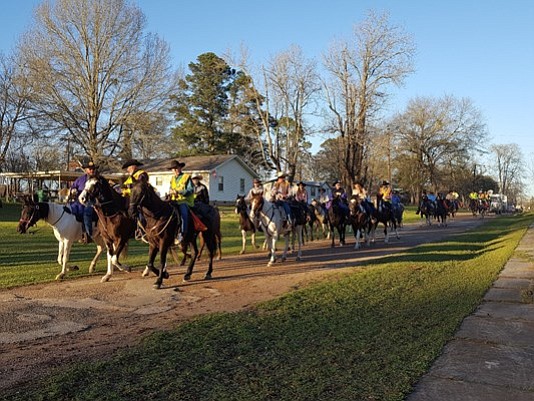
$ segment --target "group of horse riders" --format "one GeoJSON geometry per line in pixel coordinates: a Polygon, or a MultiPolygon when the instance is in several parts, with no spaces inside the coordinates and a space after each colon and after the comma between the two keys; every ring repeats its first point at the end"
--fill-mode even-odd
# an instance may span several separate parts
{"type": "Polygon", "coordinates": [[[420,214],[423,208],[433,211],[437,210],[438,206],[438,202],[442,203],[445,210],[458,210],[459,206],[459,193],[453,190],[449,190],[446,195],[440,192],[436,195],[431,190],[429,193],[424,189],[423,189],[420,202],[416,211],[416,214],[420,214]]]}
{"type": "MultiPolygon", "coordinates": [[[[287,219],[287,223],[291,225],[293,217],[290,205],[292,200],[296,202],[294,204],[308,205],[308,194],[305,183],[301,181],[297,183],[296,190],[294,190],[285,173],[281,172],[272,186],[269,194],[265,194],[261,181],[257,177],[253,181],[253,186],[245,197],[248,204],[253,195],[258,194],[264,195],[269,200],[273,202],[284,210],[287,219]]],[[[318,199],[312,199],[316,202],[323,208],[325,212],[330,208],[334,200],[339,201],[338,204],[342,214],[347,218],[349,217],[348,194],[343,187],[341,181],[335,180],[329,197],[324,189],[320,187],[318,199]]],[[[401,204],[401,200],[397,191],[393,191],[389,182],[384,180],[380,186],[378,193],[379,197],[376,208],[387,208],[394,212],[401,204]]],[[[352,188],[352,197],[358,197],[360,201],[361,212],[368,214],[370,220],[375,212],[375,207],[362,184],[358,182],[352,188]]]]}
{"type": "MultiPolygon", "coordinates": [[[[200,182],[203,177],[198,174],[192,176],[181,171],[186,164],[173,159],[168,169],[173,171],[168,198],[180,213],[181,221],[181,230],[177,235],[176,243],[180,243],[188,233],[189,219],[196,216],[190,212],[192,208],[202,213],[201,204],[209,204],[209,193],[207,187],[200,182]]],[[[82,220],[83,231],[82,242],[89,243],[93,241],[93,223],[96,218],[93,207],[95,201],[90,197],[84,205],[78,201],[78,197],[84,189],[86,183],[90,178],[98,177],[98,166],[92,161],[86,161],[82,166],[85,173],[74,181],[70,189],[69,200],[71,211],[82,220]]],[[[131,159],[122,164],[122,169],[127,171],[129,175],[122,185],[113,187],[124,197],[129,197],[133,186],[138,182],[148,183],[149,179],[148,173],[140,168],[144,164],[135,159],[131,159]]],[[[144,227],[144,218],[140,212],[138,217],[140,224],[144,227]]],[[[136,238],[141,239],[142,233],[136,233],[136,238]]],[[[196,221],[202,230],[202,224],[196,221]]]]}

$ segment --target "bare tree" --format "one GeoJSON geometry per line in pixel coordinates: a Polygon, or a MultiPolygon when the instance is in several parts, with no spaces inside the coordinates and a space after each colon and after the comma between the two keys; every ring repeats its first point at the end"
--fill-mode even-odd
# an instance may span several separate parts
{"type": "MultiPolygon", "coordinates": [[[[457,99],[449,96],[438,99],[430,98],[417,98],[410,101],[405,112],[398,117],[395,121],[398,150],[403,156],[404,163],[399,167],[406,169],[404,176],[400,173],[400,179],[409,181],[401,183],[418,191],[428,186],[433,190],[438,190],[441,184],[440,175],[443,169],[452,164],[463,162],[480,150],[487,132],[480,113],[469,99],[457,99]]],[[[456,168],[465,168],[463,164],[456,164],[456,168]]]]}
{"type": "Polygon", "coordinates": [[[50,124],[51,132],[67,137],[80,146],[87,155],[96,160],[115,155],[121,151],[125,130],[133,115],[160,110],[168,98],[174,83],[169,61],[169,46],[154,34],[144,34],[145,17],[139,8],[124,0],[58,0],[44,2],[36,8],[33,26],[21,39],[19,47],[22,56],[21,63],[27,70],[32,83],[37,88],[31,101],[41,120],[50,124]]]}
{"type": "Polygon", "coordinates": [[[28,105],[29,86],[25,78],[18,67],[14,56],[5,56],[0,53],[0,171],[4,170],[6,166],[6,161],[10,150],[13,150],[13,145],[19,145],[28,144],[27,137],[29,133],[27,129],[26,121],[28,117],[27,109],[28,105]]]}
{"type": "Polygon", "coordinates": [[[241,48],[240,60],[236,60],[230,55],[225,56],[229,61],[237,66],[250,78],[250,87],[247,95],[249,100],[254,106],[254,113],[250,116],[256,119],[255,124],[249,124],[255,130],[258,146],[258,150],[261,154],[265,166],[271,166],[279,172],[286,171],[293,177],[304,170],[299,164],[302,160],[308,145],[306,139],[309,133],[307,128],[305,116],[310,113],[316,95],[320,88],[315,61],[305,57],[299,46],[291,46],[287,51],[281,52],[272,57],[269,62],[255,70],[249,61],[248,50],[241,48]]]}
{"type": "Polygon", "coordinates": [[[266,71],[267,78],[270,83],[277,113],[275,117],[278,122],[276,129],[280,133],[283,129],[283,148],[285,152],[279,156],[286,162],[286,170],[291,177],[295,177],[299,160],[304,150],[303,145],[306,137],[305,114],[310,107],[313,100],[320,88],[315,60],[306,59],[300,47],[292,46],[286,51],[280,53],[273,57],[266,71]]]}
{"type": "Polygon", "coordinates": [[[523,171],[523,156],[519,145],[515,144],[495,144],[497,145],[492,145],[490,149],[495,157],[496,164],[494,166],[496,170],[498,180],[499,190],[502,193],[508,195],[511,191],[513,184],[517,184],[518,187],[521,187],[521,178],[523,171]]]}
{"type": "Polygon", "coordinates": [[[343,142],[344,154],[340,168],[342,175],[341,179],[347,184],[354,180],[365,181],[364,165],[366,148],[369,144],[369,134],[367,127],[369,121],[382,106],[387,98],[386,89],[392,85],[401,85],[405,77],[413,71],[412,60],[415,49],[411,39],[401,28],[390,24],[388,14],[378,15],[371,12],[366,20],[354,28],[354,37],[350,40],[335,42],[324,56],[324,65],[330,76],[329,81],[324,83],[327,105],[331,114],[330,131],[339,135],[343,142]]]}

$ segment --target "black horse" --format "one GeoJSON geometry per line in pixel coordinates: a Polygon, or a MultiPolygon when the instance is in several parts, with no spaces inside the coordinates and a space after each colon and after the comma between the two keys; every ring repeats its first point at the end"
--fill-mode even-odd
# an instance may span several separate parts
{"type": "Polygon", "coordinates": [[[331,239],[331,247],[335,247],[335,230],[337,230],[339,237],[340,246],[345,245],[345,235],[347,220],[347,216],[344,212],[340,202],[344,201],[338,196],[334,196],[331,202],[331,205],[327,212],[330,231],[331,239]]]}
{"type": "Polygon", "coordinates": [[[258,247],[255,241],[256,231],[256,227],[250,218],[248,208],[245,199],[244,195],[237,195],[235,205],[235,212],[238,216],[239,220],[239,225],[242,237],[242,248],[239,254],[244,254],[246,249],[246,235],[250,232],[252,248],[257,249],[258,247]]]}
{"type": "Polygon", "coordinates": [[[389,242],[388,226],[391,226],[395,233],[397,240],[399,237],[397,230],[397,223],[393,213],[392,206],[391,204],[384,201],[382,194],[377,194],[377,206],[374,212],[373,216],[377,223],[372,224],[371,235],[372,239],[370,240],[374,242],[376,229],[381,222],[384,226],[384,235],[385,237],[384,242],[387,243],[389,242]]]}
{"type": "MultiPolygon", "coordinates": [[[[150,184],[140,181],[134,185],[131,192],[129,210],[130,216],[134,216],[141,210],[146,220],[145,232],[149,247],[149,259],[146,268],[158,276],[154,284],[154,288],[161,288],[164,279],[169,277],[166,267],[166,259],[168,251],[173,246],[176,234],[181,230],[181,219],[179,211],[169,202],[161,200],[150,184]],[[155,268],[154,264],[158,251],[160,255],[160,269],[155,268]]],[[[183,254],[185,254],[189,245],[193,251],[183,280],[186,281],[190,279],[199,251],[196,240],[199,232],[195,227],[194,219],[189,219],[188,231],[181,244],[183,254]]],[[[214,232],[210,230],[211,224],[206,221],[204,223],[208,229],[203,234],[209,255],[208,269],[205,275],[205,279],[210,279],[213,269],[213,260],[217,247],[217,243],[214,232]]]]}
{"type": "Polygon", "coordinates": [[[421,202],[417,211],[416,210],[416,214],[420,214],[421,218],[425,218],[425,220],[427,225],[431,225],[432,224],[431,219],[434,215],[435,213],[435,204],[427,198],[425,196],[421,202]]]}
{"type": "Polygon", "coordinates": [[[349,222],[352,228],[356,242],[355,243],[354,249],[360,249],[360,239],[362,238],[369,244],[370,237],[369,236],[371,229],[371,216],[367,214],[364,208],[361,203],[361,199],[357,196],[352,196],[349,202],[349,222]]]}

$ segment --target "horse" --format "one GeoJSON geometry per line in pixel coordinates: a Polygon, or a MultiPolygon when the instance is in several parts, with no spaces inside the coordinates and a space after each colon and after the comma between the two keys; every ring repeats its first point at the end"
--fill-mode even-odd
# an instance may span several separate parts
{"type": "Polygon", "coordinates": [[[239,221],[239,225],[242,237],[242,248],[239,254],[244,254],[246,250],[246,242],[247,233],[250,232],[251,242],[252,247],[256,249],[260,248],[256,245],[255,239],[256,233],[256,227],[255,225],[249,216],[248,212],[248,208],[245,200],[245,196],[241,195],[237,195],[235,203],[235,212],[238,216],[239,221]]]}
{"type": "Polygon", "coordinates": [[[459,209],[458,201],[454,199],[446,199],[446,203],[448,211],[448,215],[449,215],[451,219],[454,219],[459,209]]]}
{"type": "MultiPolygon", "coordinates": [[[[261,223],[265,236],[270,255],[268,266],[272,266],[276,261],[276,243],[280,236],[284,237],[285,244],[282,257],[282,261],[286,260],[289,247],[289,237],[293,229],[293,225],[284,225],[284,221],[288,219],[284,209],[272,202],[268,201],[260,194],[253,194],[251,197],[249,214],[250,218],[258,228],[261,223]]],[[[299,237],[296,261],[300,261],[302,256],[301,252],[302,238],[302,226],[298,226],[300,227],[296,232],[299,237]]]]}
{"type": "Polygon", "coordinates": [[[371,227],[371,217],[366,213],[361,204],[361,199],[357,196],[352,196],[349,202],[349,223],[351,226],[354,234],[355,240],[355,244],[354,249],[360,249],[360,239],[363,238],[365,242],[369,245],[370,238],[369,234],[371,227]]]}
{"type": "MultiPolygon", "coordinates": [[[[146,220],[145,231],[147,240],[149,244],[148,263],[142,275],[146,276],[151,271],[158,276],[153,286],[157,289],[161,288],[164,279],[169,277],[166,267],[166,259],[168,251],[174,243],[176,233],[180,231],[182,222],[180,213],[170,202],[161,200],[151,185],[139,180],[133,187],[131,191],[129,210],[130,216],[134,216],[141,210],[146,220]],[[155,268],[154,264],[158,251],[160,255],[160,269],[155,268]]],[[[188,230],[181,243],[182,252],[185,254],[189,245],[193,251],[183,280],[189,281],[199,252],[196,241],[198,234],[193,219],[190,219],[188,230]]],[[[212,279],[213,260],[217,244],[210,222],[205,222],[208,229],[204,232],[204,238],[209,254],[208,269],[204,278],[212,279]]]]}
{"type": "Polygon", "coordinates": [[[420,206],[416,212],[416,214],[420,214],[421,218],[425,218],[426,223],[429,227],[432,224],[431,219],[434,216],[435,212],[435,207],[434,203],[427,198],[424,198],[421,202],[420,206]]]}
{"type": "Polygon", "coordinates": [[[337,230],[339,236],[339,240],[340,246],[345,245],[345,235],[347,220],[347,216],[344,214],[340,204],[342,201],[339,196],[334,196],[331,202],[330,206],[327,211],[328,220],[329,224],[329,230],[331,238],[331,247],[335,247],[335,230],[337,230]]]}
{"type": "Polygon", "coordinates": [[[403,216],[405,208],[403,204],[399,203],[395,205],[394,204],[392,209],[394,218],[398,227],[403,227],[403,216]]]}
{"type": "Polygon", "coordinates": [[[478,214],[479,210],[479,203],[477,199],[470,199],[469,205],[469,209],[471,212],[473,216],[476,216],[478,214]]]}
{"type": "Polygon", "coordinates": [[[314,198],[309,206],[310,210],[310,214],[314,217],[310,220],[312,241],[314,237],[314,232],[316,229],[321,231],[323,239],[330,236],[329,229],[328,216],[323,205],[316,200],[314,198]]]}
{"type": "MultiPolygon", "coordinates": [[[[216,243],[217,257],[218,260],[222,260],[222,243],[221,222],[221,218],[219,210],[216,206],[207,205],[207,204],[197,201],[194,206],[193,211],[201,215],[203,214],[210,215],[210,221],[212,225],[211,230],[213,232],[216,243]]],[[[200,260],[202,254],[205,248],[206,244],[204,237],[203,232],[199,232],[199,241],[200,245],[197,260],[200,260]]]]}
{"type": "Polygon", "coordinates": [[[107,250],[108,270],[106,275],[102,278],[102,282],[109,281],[113,272],[113,265],[121,270],[132,271],[128,266],[123,267],[119,261],[120,254],[126,249],[129,239],[134,237],[136,226],[136,221],[128,216],[127,211],[127,200],[114,190],[106,179],[101,176],[97,176],[88,179],[82,192],[77,199],[84,205],[90,197],[95,199],[94,209],[98,218],[98,227],[105,242],[107,250]]]}
{"type": "Polygon", "coordinates": [[[384,226],[384,235],[385,237],[384,242],[389,244],[389,238],[388,227],[390,224],[394,231],[397,239],[400,238],[397,231],[397,224],[393,214],[392,208],[387,206],[386,202],[383,199],[383,194],[377,194],[377,207],[373,216],[376,220],[376,223],[372,224],[371,231],[371,241],[375,242],[375,237],[376,229],[381,222],[384,226]]]}
{"type": "Polygon", "coordinates": [[[448,211],[446,201],[440,197],[438,197],[436,201],[436,207],[434,213],[434,215],[437,221],[439,226],[447,226],[447,221],[448,211]]]}
{"type": "MultiPolygon", "coordinates": [[[[56,276],[55,280],[60,280],[64,278],[68,269],[68,263],[71,249],[74,242],[81,240],[82,236],[82,223],[78,222],[75,216],[66,206],[49,202],[40,202],[36,203],[29,197],[25,197],[17,230],[21,234],[27,233],[29,228],[35,225],[38,220],[44,220],[53,228],[54,234],[59,243],[59,247],[57,261],[61,268],[61,272],[56,276]]],[[[104,242],[98,230],[93,235],[96,246],[96,253],[89,267],[89,273],[93,273],[97,262],[103,250],[104,242]]],[[[78,270],[74,266],[69,270],[78,270]]]]}

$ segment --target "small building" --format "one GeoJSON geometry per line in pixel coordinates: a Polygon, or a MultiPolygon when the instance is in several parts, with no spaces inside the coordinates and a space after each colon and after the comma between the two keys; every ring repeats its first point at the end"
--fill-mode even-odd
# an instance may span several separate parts
{"type": "MultiPolygon", "coordinates": [[[[192,175],[201,175],[203,184],[208,188],[211,202],[232,203],[235,201],[237,194],[242,194],[247,192],[252,186],[252,179],[257,176],[256,172],[251,168],[237,155],[209,155],[207,156],[195,156],[178,158],[176,159],[185,164],[183,171],[192,175]]],[[[174,158],[161,160],[143,161],[144,165],[141,168],[147,172],[149,176],[149,181],[163,199],[168,194],[173,171],[168,168],[174,158]]]]}

